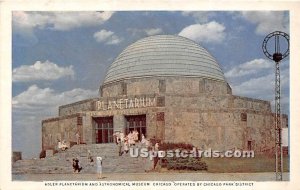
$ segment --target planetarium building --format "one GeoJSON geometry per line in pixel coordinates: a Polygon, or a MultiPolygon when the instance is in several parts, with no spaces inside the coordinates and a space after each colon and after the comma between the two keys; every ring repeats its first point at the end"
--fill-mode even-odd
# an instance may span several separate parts
{"type": "MultiPolygon", "coordinates": [[[[224,76],[219,64],[209,52],[198,44],[184,37],[169,35],[158,35],[144,38],[130,45],[119,54],[109,68],[104,81],[100,86],[98,97],[60,106],[58,117],[42,120],[42,146],[43,150],[52,149],[57,145],[57,140],[65,140],[69,143],[76,142],[75,134],[79,131],[81,143],[87,144],[108,143],[114,143],[113,133],[118,131],[126,133],[133,130],[137,130],[139,135],[143,134],[148,138],[155,138],[165,142],[178,142],[188,143],[202,149],[228,150],[234,148],[246,150],[250,149],[259,152],[265,152],[271,150],[275,143],[274,139],[273,114],[271,110],[270,102],[266,101],[233,95],[231,88],[224,76]]],[[[283,127],[287,127],[287,117],[283,117],[283,127]]]]}

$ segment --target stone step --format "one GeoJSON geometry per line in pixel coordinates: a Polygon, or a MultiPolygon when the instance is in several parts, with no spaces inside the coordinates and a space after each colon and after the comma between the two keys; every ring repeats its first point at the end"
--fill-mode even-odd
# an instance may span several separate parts
{"type": "Polygon", "coordinates": [[[13,164],[13,174],[22,173],[37,173],[35,174],[44,173],[73,173],[72,162],[72,158],[78,158],[79,162],[82,167],[82,173],[96,173],[95,157],[100,156],[103,158],[103,172],[111,173],[138,172],[144,172],[144,158],[132,158],[129,154],[125,154],[121,156],[118,155],[118,149],[117,145],[113,144],[94,144],[92,145],[75,145],[69,149],[60,152],[51,157],[43,159],[31,160],[20,160],[14,163],[13,164]],[[91,155],[94,159],[94,162],[90,163],[88,156],[88,149],[91,153],[91,155]]]}

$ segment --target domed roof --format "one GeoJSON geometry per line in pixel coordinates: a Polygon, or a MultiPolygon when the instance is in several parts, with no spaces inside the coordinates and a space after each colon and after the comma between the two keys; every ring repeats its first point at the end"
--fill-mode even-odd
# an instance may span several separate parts
{"type": "Polygon", "coordinates": [[[193,41],[183,37],[171,35],[156,35],[141,39],[125,48],[114,61],[110,67],[105,77],[104,84],[125,79],[150,77],[157,76],[176,76],[209,78],[217,80],[225,81],[224,75],[219,65],[208,51],[193,41]]]}

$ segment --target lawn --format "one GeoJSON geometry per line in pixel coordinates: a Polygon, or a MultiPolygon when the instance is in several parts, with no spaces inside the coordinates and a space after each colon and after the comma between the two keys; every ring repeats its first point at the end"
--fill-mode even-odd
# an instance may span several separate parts
{"type": "MultiPolygon", "coordinates": [[[[202,162],[203,161],[207,164],[208,168],[208,172],[224,173],[239,172],[245,173],[258,172],[274,172],[275,170],[275,156],[256,155],[254,158],[202,158],[202,162]]],[[[284,155],[283,160],[283,171],[288,173],[289,169],[289,157],[284,155]]]]}

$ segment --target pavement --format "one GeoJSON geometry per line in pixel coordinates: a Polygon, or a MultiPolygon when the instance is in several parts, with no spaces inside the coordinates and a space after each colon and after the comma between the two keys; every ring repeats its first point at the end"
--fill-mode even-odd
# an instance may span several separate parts
{"type": "MultiPolygon", "coordinates": [[[[268,172],[262,173],[201,173],[197,173],[193,172],[187,173],[173,173],[167,172],[165,173],[152,172],[148,173],[104,173],[102,179],[97,178],[96,174],[84,174],[80,173],[76,174],[12,174],[12,181],[99,181],[97,180],[104,181],[275,181],[275,173],[268,172]]],[[[283,173],[283,181],[289,181],[289,173],[283,173]]]]}

